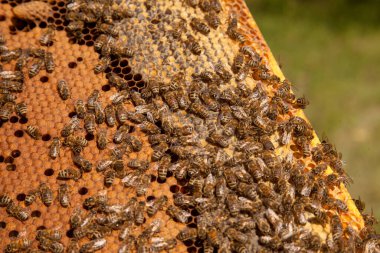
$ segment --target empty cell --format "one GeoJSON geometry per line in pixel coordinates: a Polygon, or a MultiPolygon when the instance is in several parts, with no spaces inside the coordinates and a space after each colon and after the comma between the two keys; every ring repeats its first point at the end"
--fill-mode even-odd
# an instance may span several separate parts
{"type": "Polygon", "coordinates": [[[21,155],[21,151],[17,150],[13,150],[11,153],[11,156],[14,158],[16,158],[20,156],[21,155]]]}
{"type": "Polygon", "coordinates": [[[51,168],[47,169],[46,169],[44,173],[45,176],[52,176],[54,174],[54,170],[51,168]]]}

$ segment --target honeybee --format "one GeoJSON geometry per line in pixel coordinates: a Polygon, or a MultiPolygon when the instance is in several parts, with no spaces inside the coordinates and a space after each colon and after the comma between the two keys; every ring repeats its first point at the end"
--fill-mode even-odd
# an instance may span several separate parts
{"type": "Polygon", "coordinates": [[[27,250],[28,250],[32,243],[32,241],[24,237],[20,238],[18,238],[15,240],[6,245],[4,251],[6,253],[10,253],[21,252],[27,250]]]}
{"type": "Polygon", "coordinates": [[[165,195],[160,197],[159,198],[154,200],[150,203],[148,203],[148,207],[147,212],[150,217],[152,217],[154,215],[161,209],[165,206],[168,201],[167,195],[166,197],[165,195]]]}
{"type": "Polygon", "coordinates": [[[209,93],[203,92],[200,96],[205,105],[207,105],[211,111],[217,112],[218,111],[220,106],[218,102],[214,99],[211,97],[209,93]]]}
{"type": "Polygon", "coordinates": [[[174,91],[170,91],[166,93],[163,96],[166,102],[169,106],[171,110],[175,112],[176,111],[179,109],[179,105],[177,99],[177,93],[174,91]]]}
{"type": "Polygon", "coordinates": [[[343,233],[343,226],[338,215],[333,215],[331,218],[331,227],[333,240],[336,241],[340,239],[342,237],[343,233]]]}
{"type": "Polygon", "coordinates": [[[298,108],[304,109],[308,106],[306,105],[309,105],[309,101],[305,98],[305,96],[298,98],[294,101],[294,105],[298,108]]]}
{"type": "Polygon", "coordinates": [[[50,146],[49,156],[53,159],[55,159],[60,155],[60,151],[61,143],[59,138],[58,137],[54,137],[50,146]]]}
{"type": "Polygon", "coordinates": [[[32,64],[29,69],[28,72],[29,79],[30,78],[32,78],[38,74],[42,68],[44,64],[45,64],[44,59],[36,59],[32,64]]]}
{"type": "Polygon", "coordinates": [[[29,206],[30,205],[35,201],[39,194],[39,191],[37,190],[29,190],[27,194],[24,201],[26,206],[29,206]]]}
{"type": "Polygon", "coordinates": [[[222,148],[225,148],[229,146],[229,138],[225,136],[214,131],[215,132],[211,132],[210,135],[205,139],[210,143],[216,145],[222,148]]]}
{"type": "Polygon", "coordinates": [[[131,92],[131,98],[135,106],[145,105],[146,103],[146,101],[142,98],[140,93],[135,91],[131,92]]]}
{"type": "Polygon", "coordinates": [[[238,29],[228,29],[227,31],[227,35],[233,40],[238,41],[240,43],[244,43],[246,39],[244,35],[241,33],[236,30],[238,29]]]}
{"type": "Polygon", "coordinates": [[[245,234],[233,228],[228,228],[225,233],[226,233],[227,237],[231,239],[232,240],[234,240],[243,244],[247,242],[248,240],[248,236],[245,234]]]}
{"type": "Polygon", "coordinates": [[[19,49],[9,50],[5,51],[0,54],[0,61],[3,62],[7,63],[11,61],[20,57],[22,53],[22,49],[21,48],[17,48],[19,49]]]}
{"type": "Polygon", "coordinates": [[[140,201],[139,203],[138,201],[138,204],[136,208],[135,215],[135,223],[138,225],[140,225],[144,223],[144,212],[146,203],[144,201],[140,201]]]}
{"type": "Polygon", "coordinates": [[[187,38],[186,44],[190,51],[195,55],[200,55],[202,52],[201,46],[200,45],[192,35],[188,35],[187,38]]]}
{"type": "MultiPolygon", "coordinates": [[[[161,159],[165,154],[165,153],[169,148],[168,144],[166,142],[162,142],[153,148],[153,152],[152,157],[151,156],[152,161],[157,161],[161,160],[161,159]]],[[[166,174],[165,177],[166,179],[166,174]]]]}
{"type": "Polygon", "coordinates": [[[220,63],[214,66],[216,67],[214,67],[216,74],[225,82],[229,82],[231,80],[232,76],[232,74],[226,70],[222,64],[220,63]]]}
{"type": "Polygon", "coordinates": [[[95,130],[95,115],[94,115],[90,113],[86,113],[84,119],[84,126],[87,132],[88,133],[93,135],[95,130]]]}
{"type": "Polygon", "coordinates": [[[88,253],[97,251],[105,247],[106,243],[106,239],[102,238],[97,238],[99,239],[95,239],[81,246],[80,251],[82,253],[88,253]]]}
{"type": "Polygon", "coordinates": [[[94,89],[88,98],[86,106],[88,111],[90,112],[94,112],[95,108],[95,104],[98,102],[100,95],[100,91],[96,89],[95,90],[94,89]]]}
{"type": "Polygon", "coordinates": [[[206,107],[201,104],[202,103],[195,102],[191,104],[189,109],[195,114],[203,119],[207,119],[210,115],[210,114],[206,107]]]}
{"type": "Polygon", "coordinates": [[[6,212],[11,216],[21,221],[26,221],[29,217],[29,212],[25,209],[17,205],[13,202],[10,202],[6,207],[6,212]]]}
{"type": "Polygon", "coordinates": [[[30,137],[36,140],[39,140],[41,137],[42,136],[40,132],[38,127],[37,126],[29,125],[28,124],[26,131],[30,137]]]}
{"type": "Polygon", "coordinates": [[[110,187],[111,187],[115,179],[116,175],[116,174],[115,170],[108,169],[110,170],[106,170],[104,174],[104,183],[105,187],[109,188],[110,187]]]}
{"type": "Polygon", "coordinates": [[[118,37],[119,31],[117,27],[113,25],[104,23],[102,23],[99,28],[100,28],[100,30],[107,34],[111,35],[113,37],[118,37]]]}
{"type": "Polygon", "coordinates": [[[67,208],[70,204],[69,190],[69,186],[65,183],[59,185],[58,194],[58,199],[62,207],[67,208]]]}
{"type": "Polygon", "coordinates": [[[74,155],[73,157],[73,161],[76,166],[82,171],[86,172],[90,172],[92,169],[92,163],[81,156],[79,155],[74,155]]]}
{"type": "Polygon", "coordinates": [[[75,239],[75,238],[71,238],[66,250],[67,253],[78,253],[80,249],[79,245],[78,240],[75,239]]]}
{"type": "Polygon", "coordinates": [[[51,52],[46,52],[45,55],[45,60],[44,58],[45,64],[45,68],[48,73],[52,73],[54,71],[55,67],[55,65],[53,55],[51,52]]]}
{"type": "Polygon", "coordinates": [[[186,195],[179,192],[173,195],[173,202],[175,205],[185,209],[189,207],[193,207],[195,204],[194,198],[191,196],[186,195]]]}
{"type": "Polygon", "coordinates": [[[119,144],[123,142],[124,141],[127,134],[129,133],[130,127],[129,125],[123,125],[119,127],[115,133],[113,140],[113,141],[115,144],[119,144]]]}
{"type": "Polygon", "coordinates": [[[151,176],[147,174],[145,174],[141,176],[140,181],[137,185],[136,188],[136,195],[139,196],[144,196],[146,193],[148,188],[151,181],[151,176]]]}
{"type": "Polygon", "coordinates": [[[108,56],[103,56],[105,57],[102,57],[99,61],[97,65],[95,65],[94,69],[94,73],[97,74],[104,72],[108,66],[111,60],[112,59],[108,56]]]}
{"type": "Polygon", "coordinates": [[[60,231],[59,230],[51,229],[43,229],[41,230],[37,230],[36,240],[41,241],[44,239],[48,239],[54,241],[60,241],[62,237],[62,235],[60,231]]]}
{"type": "Polygon", "coordinates": [[[49,206],[52,204],[53,200],[53,193],[49,186],[45,183],[41,183],[39,187],[39,196],[44,204],[44,205],[49,206]]]}
{"type": "Polygon", "coordinates": [[[148,140],[151,145],[155,145],[160,143],[163,142],[167,142],[169,137],[167,136],[169,135],[163,134],[153,134],[155,135],[150,135],[148,136],[148,140]]]}
{"type": "Polygon", "coordinates": [[[137,152],[141,151],[143,143],[142,142],[138,137],[131,135],[127,135],[125,139],[125,142],[129,145],[130,145],[133,151],[136,152],[137,152]]]}
{"type": "Polygon", "coordinates": [[[83,119],[86,115],[86,108],[84,103],[83,100],[79,99],[78,99],[75,104],[74,106],[76,114],[78,118],[83,119]]]}
{"type": "Polygon", "coordinates": [[[131,159],[128,163],[127,166],[133,169],[139,170],[142,171],[146,171],[144,170],[148,169],[149,165],[149,161],[145,160],[140,160],[136,158],[135,159],[131,159]]]}
{"type": "Polygon", "coordinates": [[[186,227],[180,231],[176,237],[177,239],[182,241],[191,240],[195,239],[197,236],[197,229],[195,228],[186,227]]]}
{"type": "Polygon", "coordinates": [[[168,168],[170,166],[171,160],[170,156],[166,155],[164,155],[161,159],[159,163],[158,170],[158,178],[161,180],[165,180],[167,176],[168,168]]]}
{"type": "Polygon", "coordinates": [[[98,129],[97,140],[97,146],[99,150],[104,150],[106,147],[108,141],[107,136],[107,129],[100,129],[99,131],[98,129]]]}
{"type": "Polygon", "coordinates": [[[213,28],[213,29],[217,29],[218,27],[221,23],[219,16],[214,12],[212,11],[210,12],[205,15],[205,19],[209,26],[213,28]]]}
{"type": "Polygon", "coordinates": [[[45,32],[41,35],[39,39],[40,45],[45,46],[50,46],[54,40],[55,30],[53,26],[49,26],[45,32]]]}
{"type": "Polygon", "coordinates": [[[112,105],[107,105],[104,109],[105,116],[105,120],[108,126],[113,127],[116,123],[116,116],[114,108],[112,105]]]}
{"type": "Polygon", "coordinates": [[[217,247],[220,245],[221,241],[220,234],[218,230],[214,227],[213,227],[209,229],[207,233],[207,238],[209,242],[210,242],[212,246],[217,247]]]}
{"type": "Polygon", "coordinates": [[[57,179],[62,180],[68,180],[73,179],[71,180],[78,181],[82,176],[82,175],[81,171],[75,169],[67,168],[69,169],[60,170],[58,173],[57,179]]]}
{"type": "Polygon", "coordinates": [[[227,184],[229,188],[234,189],[236,189],[238,182],[235,174],[234,173],[231,169],[227,169],[225,170],[224,171],[224,176],[227,184]]]}
{"type": "Polygon", "coordinates": [[[189,6],[194,8],[198,5],[200,0],[186,0],[186,2],[189,6]]]}
{"type": "Polygon", "coordinates": [[[14,110],[14,103],[9,102],[7,103],[0,108],[0,119],[4,121],[10,120],[9,119],[14,110]]]}
{"type": "Polygon", "coordinates": [[[184,210],[172,205],[171,205],[167,208],[166,212],[168,215],[176,221],[183,223],[186,223],[191,215],[190,213],[184,210]]]}
{"type": "Polygon", "coordinates": [[[6,207],[11,204],[13,203],[13,201],[10,196],[6,194],[2,194],[1,196],[0,194],[0,207],[6,207]]]}
{"type": "Polygon", "coordinates": [[[311,156],[311,150],[308,139],[304,136],[300,136],[296,139],[296,143],[302,150],[303,156],[306,157],[311,156]]]}
{"type": "Polygon", "coordinates": [[[58,80],[57,88],[59,95],[60,96],[62,100],[67,100],[71,95],[71,93],[68,85],[66,81],[64,80],[60,80],[59,82],[58,80]]]}
{"type": "Polygon", "coordinates": [[[157,134],[161,132],[160,128],[156,125],[155,124],[148,121],[145,121],[138,125],[140,128],[142,132],[149,134],[157,134]]]}
{"type": "Polygon", "coordinates": [[[204,35],[208,35],[210,32],[210,28],[198,18],[192,18],[190,24],[190,25],[194,30],[199,32],[203,34],[204,35]]]}

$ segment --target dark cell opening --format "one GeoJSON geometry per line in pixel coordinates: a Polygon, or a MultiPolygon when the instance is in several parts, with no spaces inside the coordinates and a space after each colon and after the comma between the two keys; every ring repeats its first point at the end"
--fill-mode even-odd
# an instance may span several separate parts
{"type": "Polygon", "coordinates": [[[26,118],[20,118],[19,121],[20,124],[26,124],[28,121],[28,119],[26,118]]]}
{"type": "Polygon", "coordinates": [[[58,1],[58,6],[61,7],[65,6],[65,2],[60,1],[59,3],[58,1]]]}
{"type": "Polygon", "coordinates": [[[6,224],[7,226],[6,222],[2,221],[1,223],[0,221],[0,228],[4,228],[2,229],[6,228],[6,224]]]}
{"type": "Polygon", "coordinates": [[[77,115],[76,112],[70,112],[68,116],[71,118],[72,118],[77,115]]]}
{"type": "Polygon", "coordinates": [[[111,63],[112,68],[113,67],[117,67],[119,65],[119,61],[117,60],[113,61],[111,63]]]}
{"type": "MultiPolygon", "coordinates": [[[[124,75],[128,75],[131,71],[131,69],[128,65],[127,67],[123,67],[122,72],[124,75]]],[[[129,80],[133,78],[133,74],[132,76],[131,74],[132,78],[127,79],[129,80]]]]}
{"type": "Polygon", "coordinates": [[[53,6],[52,9],[54,11],[58,11],[59,9],[57,6],[53,6]]]}
{"type": "Polygon", "coordinates": [[[203,240],[197,239],[194,244],[196,247],[202,247],[203,245],[203,240]]]}
{"type": "Polygon", "coordinates": [[[194,216],[199,216],[200,215],[198,211],[195,209],[194,208],[191,212],[191,215],[194,216]]]}
{"type": "Polygon", "coordinates": [[[129,133],[132,133],[136,131],[134,130],[136,130],[134,126],[130,126],[129,133]]]}
{"type": "Polygon", "coordinates": [[[94,135],[90,134],[86,134],[85,138],[87,141],[91,141],[94,140],[94,135]]]}
{"type": "Polygon", "coordinates": [[[46,76],[42,76],[40,79],[40,81],[44,83],[47,82],[48,82],[49,78],[46,76]]]}
{"type": "Polygon", "coordinates": [[[11,20],[14,27],[18,30],[22,30],[28,26],[28,22],[24,20],[19,19],[15,17],[14,16],[11,20]]]}
{"type": "Polygon", "coordinates": [[[88,34],[90,32],[88,28],[84,28],[83,30],[82,28],[82,34],[88,34]]]}
{"type": "Polygon", "coordinates": [[[139,88],[144,88],[145,86],[145,82],[144,81],[141,81],[137,82],[136,86],[139,88]]]}
{"type": "Polygon", "coordinates": [[[37,210],[35,210],[31,212],[31,217],[40,217],[41,216],[41,212],[37,210]]]}
{"type": "Polygon", "coordinates": [[[121,68],[122,67],[124,67],[128,66],[129,63],[128,60],[122,60],[120,63],[121,68]]]}
{"type": "Polygon", "coordinates": [[[27,196],[23,193],[21,193],[17,195],[16,198],[18,201],[24,201],[26,197],[27,196]]]}
{"type": "Polygon", "coordinates": [[[157,182],[160,184],[162,184],[166,182],[166,179],[163,179],[157,178],[157,182]]]}
{"type": "Polygon", "coordinates": [[[22,130],[19,130],[15,131],[14,135],[17,137],[21,137],[25,134],[24,133],[22,130]]]}
{"type": "Polygon", "coordinates": [[[94,42],[92,41],[87,41],[86,44],[86,46],[90,47],[94,45],[94,42]]]}
{"type": "Polygon", "coordinates": [[[39,226],[39,228],[38,226],[36,230],[45,230],[47,228],[44,226],[39,226]]]}
{"type": "Polygon", "coordinates": [[[93,29],[91,28],[95,28],[96,24],[97,23],[88,23],[86,24],[88,28],[93,29]]]}
{"type": "Polygon", "coordinates": [[[50,17],[46,20],[50,23],[53,23],[54,22],[54,18],[50,17]]]}
{"type": "Polygon", "coordinates": [[[103,91],[106,92],[110,90],[111,89],[110,85],[103,85],[102,88],[103,91]]]}
{"type": "Polygon", "coordinates": [[[88,189],[85,187],[83,187],[79,189],[78,192],[80,195],[84,195],[88,193],[88,189]]]}
{"type": "Polygon", "coordinates": [[[11,8],[12,7],[16,7],[18,5],[15,3],[10,3],[11,8]]]}
{"type": "Polygon", "coordinates": [[[179,156],[178,155],[173,153],[174,152],[168,152],[168,153],[171,157],[171,162],[174,163],[178,161],[179,160],[179,156]]]}
{"type": "Polygon", "coordinates": [[[83,58],[82,57],[78,57],[77,60],[78,62],[82,62],[83,60],[83,58]]]}
{"type": "MultiPolygon", "coordinates": [[[[54,13],[53,16],[54,18],[59,19],[61,15],[58,13],[54,13]]],[[[58,9],[57,8],[57,10],[58,10],[58,9]]]]}
{"type": "Polygon", "coordinates": [[[170,186],[170,192],[175,193],[177,193],[179,190],[179,186],[177,185],[174,185],[170,186]]]}
{"type": "Polygon", "coordinates": [[[76,68],[77,67],[77,63],[75,62],[69,62],[68,65],[69,68],[76,68]]]}
{"type": "Polygon", "coordinates": [[[105,71],[105,73],[110,73],[111,72],[111,68],[107,67],[105,71]]]}
{"type": "Polygon", "coordinates": [[[198,226],[194,223],[190,223],[186,225],[188,226],[187,227],[191,228],[195,228],[198,226]]]}
{"type": "Polygon", "coordinates": [[[66,232],[66,236],[69,238],[73,238],[74,236],[73,232],[74,230],[75,229],[71,229],[66,232]]]}
{"type": "Polygon", "coordinates": [[[185,186],[187,184],[188,180],[186,179],[180,179],[182,180],[177,180],[177,183],[181,186],[185,186]]]}
{"type": "Polygon", "coordinates": [[[187,247],[187,252],[190,253],[196,253],[197,252],[197,248],[195,247],[189,247],[188,249],[187,247]]]}
{"type": "Polygon", "coordinates": [[[84,45],[85,43],[85,41],[81,39],[81,40],[78,41],[79,46],[80,45],[84,45]]]}
{"type": "MultiPolygon", "coordinates": [[[[64,30],[64,27],[62,26],[58,26],[57,25],[56,30],[60,31],[64,30]]],[[[65,26],[65,23],[64,24],[65,26]]]]}
{"type": "Polygon", "coordinates": [[[15,171],[16,169],[16,165],[14,164],[9,164],[6,166],[6,170],[9,171],[15,171]]]}
{"type": "Polygon", "coordinates": [[[130,73],[124,76],[125,81],[126,80],[132,80],[133,76],[133,75],[134,74],[130,73]]]}
{"type": "Polygon", "coordinates": [[[119,67],[117,67],[113,69],[113,72],[117,74],[121,73],[121,68],[119,67]]]}
{"type": "Polygon", "coordinates": [[[6,16],[4,15],[0,15],[0,22],[5,21],[6,20],[6,16]]]}
{"type": "Polygon", "coordinates": [[[155,182],[157,178],[155,175],[151,175],[151,182],[155,182]]]}
{"type": "Polygon", "coordinates": [[[45,141],[49,141],[51,138],[50,134],[45,134],[42,136],[42,140],[45,141]]]}
{"type": "Polygon", "coordinates": [[[151,22],[152,24],[156,24],[160,23],[160,20],[158,19],[152,19],[151,22]]]}
{"type": "Polygon", "coordinates": [[[10,118],[10,122],[13,123],[17,123],[19,119],[18,118],[17,116],[13,116],[10,118]]]}
{"type": "Polygon", "coordinates": [[[5,163],[13,163],[14,162],[14,158],[10,156],[9,156],[5,158],[5,163]]]}
{"type": "Polygon", "coordinates": [[[187,247],[188,247],[192,246],[194,242],[191,240],[187,240],[183,242],[187,247]]]}
{"type": "Polygon", "coordinates": [[[54,170],[51,168],[47,169],[46,169],[44,173],[45,176],[52,176],[54,174],[54,170]]]}
{"type": "Polygon", "coordinates": [[[189,186],[184,186],[180,189],[181,193],[185,194],[189,194],[191,191],[191,186],[187,185],[189,186]]]}
{"type": "Polygon", "coordinates": [[[130,87],[134,87],[135,86],[135,82],[131,80],[132,81],[128,81],[128,86],[130,87]]]}
{"type": "Polygon", "coordinates": [[[57,25],[61,25],[63,22],[60,20],[56,20],[54,23],[57,25]]]}
{"type": "Polygon", "coordinates": [[[17,30],[15,26],[11,25],[10,27],[9,25],[9,30],[11,34],[16,34],[17,30]]]}
{"type": "Polygon", "coordinates": [[[22,153],[18,150],[14,150],[11,152],[11,156],[14,158],[16,158],[20,156],[21,154],[22,153]]]}
{"type": "Polygon", "coordinates": [[[90,35],[86,35],[85,34],[84,39],[88,41],[92,39],[92,36],[90,35]]]}
{"type": "Polygon", "coordinates": [[[0,156],[0,163],[4,162],[4,156],[0,156]]]}
{"type": "Polygon", "coordinates": [[[14,238],[18,236],[19,234],[20,233],[16,230],[11,230],[9,233],[9,237],[12,238],[14,238]]]}
{"type": "Polygon", "coordinates": [[[62,14],[65,14],[66,13],[66,9],[61,9],[58,11],[62,14]]]}
{"type": "Polygon", "coordinates": [[[134,75],[133,79],[136,81],[140,81],[142,79],[142,75],[138,73],[139,74],[134,75]]]}
{"type": "Polygon", "coordinates": [[[188,224],[192,222],[193,221],[193,217],[192,216],[188,217],[188,218],[186,222],[186,224],[188,224]]]}
{"type": "Polygon", "coordinates": [[[155,196],[151,196],[153,195],[147,197],[147,201],[151,201],[155,199],[155,196]]]}
{"type": "Polygon", "coordinates": [[[46,28],[47,27],[47,23],[45,22],[40,22],[39,25],[40,28],[46,28]]]}
{"type": "Polygon", "coordinates": [[[172,171],[168,171],[166,177],[168,178],[173,176],[173,172],[172,171]]]}
{"type": "Polygon", "coordinates": [[[63,26],[67,26],[70,22],[71,21],[66,20],[63,22],[63,26]]]}

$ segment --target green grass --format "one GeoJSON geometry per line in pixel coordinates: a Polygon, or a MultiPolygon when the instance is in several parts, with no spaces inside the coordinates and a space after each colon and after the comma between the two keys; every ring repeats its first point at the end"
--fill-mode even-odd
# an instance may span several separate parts
{"type": "Polygon", "coordinates": [[[350,188],[351,195],[355,198],[359,196],[366,201],[367,213],[373,208],[376,217],[380,219],[380,190],[377,183],[380,179],[380,150],[377,145],[380,141],[380,30],[376,27],[379,22],[379,3],[372,1],[364,1],[360,4],[353,4],[353,1],[336,1],[335,5],[330,1],[290,1],[270,0],[254,1],[246,0],[274,55],[280,63],[285,74],[295,85],[295,93],[301,96],[305,94],[312,103],[306,110],[306,114],[311,121],[319,136],[326,135],[337,147],[341,151],[346,162],[346,169],[355,182],[350,188]]]}

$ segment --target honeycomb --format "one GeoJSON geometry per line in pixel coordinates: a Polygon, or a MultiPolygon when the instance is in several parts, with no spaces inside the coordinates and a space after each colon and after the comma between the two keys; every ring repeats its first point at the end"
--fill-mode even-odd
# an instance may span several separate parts
{"type": "MultiPolygon", "coordinates": [[[[166,207],[175,204],[174,196],[180,193],[191,197],[195,187],[189,182],[192,178],[177,179],[170,169],[166,174],[166,179],[158,178],[158,171],[161,161],[152,161],[158,147],[149,143],[149,132],[140,121],[126,120],[126,124],[130,127],[129,135],[141,140],[142,148],[128,152],[122,159],[125,165],[136,159],[150,162],[143,174],[151,178],[145,194],[137,197],[135,188],[122,186],[126,179],[116,177],[112,185],[107,187],[104,182],[104,175],[95,169],[99,162],[112,156],[115,149],[122,146],[112,142],[113,137],[120,127],[97,124],[95,134],[86,133],[86,125],[80,118],[80,125],[75,134],[84,138],[89,142],[80,155],[92,163],[92,171],[83,173],[78,181],[72,180],[64,181],[69,187],[70,205],[66,208],[61,207],[57,198],[58,187],[64,182],[57,178],[61,170],[74,167],[72,150],[62,145],[58,159],[50,159],[49,151],[53,138],[61,136],[61,132],[68,123],[79,116],[74,107],[79,99],[86,102],[95,89],[101,93],[97,101],[106,107],[122,92],[110,81],[112,76],[117,76],[126,83],[126,90],[135,95],[167,111],[166,103],[174,112],[169,111],[167,120],[177,129],[193,123],[197,144],[187,151],[193,154],[200,151],[214,152],[218,148],[217,140],[209,140],[208,124],[216,124],[215,119],[203,122],[198,111],[173,110],[169,97],[154,100],[149,93],[150,85],[156,81],[160,85],[171,82],[177,73],[184,73],[181,85],[186,90],[203,70],[213,72],[218,64],[227,68],[233,65],[233,60],[242,45],[229,37],[227,32],[230,18],[237,14],[240,33],[245,35],[244,45],[250,45],[261,58],[260,64],[267,67],[270,73],[284,80],[283,76],[243,1],[221,1],[222,10],[218,15],[221,21],[218,29],[212,29],[207,36],[191,28],[190,21],[195,17],[204,18],[204,11],[199,6],[195,8],[189,7],[189,1],[138,1],[112,2],[113,19],[118,35],[109,39],[119,46],[129,48],[134,52],[131,58],[112,53],[103,73],[94,74],[95,65],[106,57],[100,51],[94,49],[95,44],[104,32],[96,22],[85,22],[74,33],[70,27],[74,21],[67,16],[76,9],[69,6],[77,1],[52,1],[38,2],[1,0],[0,13],[0,30],[4,36],[9,49],[41,48],[53,54],[55,68],[52,74],[43,69],[30,79],[25,73],[24,90],[16,95],[16,102],[26,102],[28,110],[25,118],[13,113],[8,120],[0,122],[0,194],[8,194],[16,204],[26,208],[31,217],[25,221],[20,221],[9,215],[5,208],[0,208],[0,237],[5,239],[0,242],[2,248],[19,238],[26,237],[32,241],[30,248],[36,249],[40,243],[35,238],[38,230],[51,229],[59,230],[63,235],[60,242],[67,247],[75,234],[70,225],[70,218],[79,208],[84,216],[92,213],[81,207],[87,198],[106,192],[108,206],[127,205],[132,198],[146,202],[145,210],[162,196],[168,197],[167,204],[151,217],[145,212],[142,224],[132,226],[132,235],[138,238],[156,221],[160,220],[161,228],[153,237],[169,239],[178,238],[178,234],[185,228],[199,229],[198,221],[201,209],[191,207],[186,209],[191,215],[183,224],[166,214],[166,207]],[[39,198],[28,207],[24,203],[30,190],[38,189],[41,183],[46,183],[53,191],[54,200],[50,206],[44,205],[39,198]],[[51,14],[44,19],[15,16],[15,8],[22,8],[31,3],[35,4],[37,14],[39,6],[50,6],[51,14]],[[61,100],[57,90],[57,83],[61,80],[66,80],[71,93],[67,100],[61,100]],[[55,38],[45,47],[40,46],[39,38],[53,25],[55,38]],[[107,129],[107,146],[103,151],[98,148],[98,132],[107,129]],[[187,46],[191,36],[199,43],[201,55],[193,54],[187,46]],[[187,22],[187,27],[178,40],[172,37],[182,19],[187,22]],[[27,126],[37,126],[42,138],[38,140],[29,137],[27,126]],[[119,9],[132,11],[126,18],[117,15],[119,9]]],[[[338,213],[343,227],[352,227],[354,232],[371,241],[370,217],[363,219],[344,186],[340,185],[329,190],[330,196],[342,200],[348,211],[343,212],[334,210],[327,211],[330,223],[324,226],[307,221],[304,227],[313,239],[316,235],[324,242],[320,249],[324,251],[334,251],[327,245],[334,232],[330,222],[338,213]]],[[[310,156],[304,156],[298,145],[292,141],[288,145],[276,146],[276,155],[282,159],[289,153],[304,165],[305,172],[314,169],[317,165],[310,156]]],[[[205,247],[211,239],[205,240],[196,236],[184,241],[176,240],[176,247],[168,252],[210,252],[205,247]]],[[[212,251],[228,252],[263,252],[275,250],[261,241],[258,249],[244,249],[236,238],[225,251],[219,245],[212,251]]],[[[106,246],[99,252],[117,252],[122,243],[118,240],[119,228],[113,230],[105,236],[106,246]]],[[[335,251],[346,249],[349,253],[356,246],[346,245],[351,237],[345,233],[340,242],[334,240],[335,251]]],[[[283,122],[294,116],[305,118],[301,109],[291,107],[287,114],[279,115],[277,121],[283,122]]],[[[172,142],[165,152],[172,164],[179,164],[183,159],[180,152],[172,151],[172,142]]],[[[250,92],[261,82],[254,73],[243,81],[250,92]]],[[[128,99],[123,104],[126,111],[144,110],[144,102],[141,106],[132,98],[133,102],[128,99]]],[[[234,78],[219,86],[221,91],[239,87],[241,83],[234,78]]],[[[228,156],[235,153],[232,148],[239,140],[234,136],[229,146],[223,148],[228,156]]],[[[264,87],[269,96],[274,96],[279,85],[271,84],[264,87]]],[[[169,127],[161,118],[153,124],[164,132],[169,127]]],[[[4,71],[14,70],[15,60],[1,64],[4,71]]],[[[313,131],[310,146],[317,147],[320,142],[313,131]]],[[[223,206],[213,214],[224,217],[226,211],[223,206]]],[[[271,139],[274,144],[279,136],[274,132],[271,139]]],[[[281,248],[290,253],[298,248],[281,248]]],[[[80,240],[81,245],[89,241],[85,238],[80,240]]],[[[329,174],[334,171],[328,168],[325,173],[329,174]]],[[[307,217],[313,218],[312,214],[306,212],[307,217]]],[[[250,235],[257,242],[257,235],[250,235]]],[[[309,245],[304,248],[316,250],[309,245]]],[[[102,212],[98,211],[97,215],[101,218],[102,212]]],[[[214,218],[213,222],[218,223],[218,219],[214,218]]],[[[257,181],[251,187],[257,187],[257,181]]],[[[88,1],[89,5],[97,2],[88,1]]],[[[271,206],[271,201],[264,206],[271,206]]]]}

